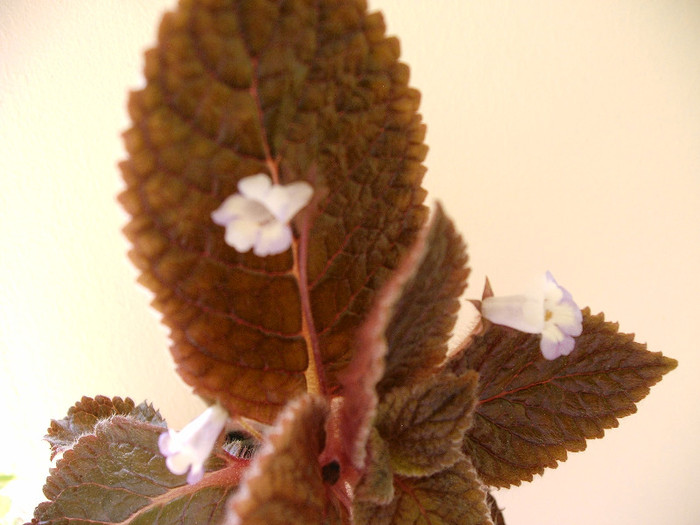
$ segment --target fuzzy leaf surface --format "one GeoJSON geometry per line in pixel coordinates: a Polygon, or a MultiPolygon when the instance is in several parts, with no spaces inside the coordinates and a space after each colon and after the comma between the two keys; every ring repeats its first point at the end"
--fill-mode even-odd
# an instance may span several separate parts
{"type": "Polygon", "coordinates": [[[404,478],[396,476],[394,482],[396,494],[392,502],[386,505],[379,505],[362,501],[355,506],[355,522],[369,525],[402,525],[406,524],[419,525],[493,525],[490,516],[490,511],[486,501],[486,494],[470,462],[466,458],[460,460],[451,467],[428,477],[418,478],[404,478]]]}
{"type": "Polygon", "coordinates": [[[411,385],[434,374],[446,355],[450,336],[455,323],[460,305],[458,299],[465,289],[468,275],[466,246],[449,218],[438,203],[433,214],[425,243],[425,250],[420,265],[411,279],[406,285],[396,305],[386,332],[387,346],[386,371],[377,389],[382,395],[394,387],[411,385]]]}
{"type": "Polygon", "coordinates": [[[464,435],[471,422],[471,415],[476,400],[475,396],[478,374],[469,370],[463,375],[440,374],[411,387],[395,388],[383,397],[378,409],[376,424],[377,430],[387,444],[393,471],[403,476],[429,476],[452,465],[462,457],[461,450],[464,435]]]}
{"type": "Polygon", "coordinates": [[[220,402],[230,413],[271,423],[287,402],[305,392],[327,392],[339,388],[338,375],[352,358],[352,336],[373,303],[376,293],[413,242],[426,217],[421,188],[424,128],[417,112],[419,93],[407,87],[408,67],[398,62],[398,40],[385,37],[384,22],[379,14],[368,14],[363,0],[236,0],[182,0],[177,9],[162,19],[156,48],[146,52],[146,88],[131,94],[128,106],[133,125],[124,135],[128,157],[121,165],[126,188],[119,199],[132,218],[124,230],[134,246],[129,256],[141,272],[140,281],[155,293],[154,303],[171,333],[171,349],[179,374],[203,397],[220,402]],[[211,221],[210,213],[235,192],[240,178],[263,172],[282,185],[304,179],[314,187],[314,200],[296,217],[292,246],[287,252],[263,258],[236,251],[224,243],[224,229],[211,221]]]}
{"type": "Polygon", "coordinates": [[[459,367],[479,371],[480,379],[478,397],[473,424],[465,440],[465,453],[470,456],[482,480],[488,485],[506,487],[528,481],[548,467],[553,468],[567,457],[567,451],[580,451],[586,448],[586,439],[603,437],[604,429],[616,427],[620,418],[636,412],[635,404],[647,395],[651,386],[677,366],[677,362],[661,354],[647,351],[645,345],[635,342],[633,335],[619,333],[617,324],[604,321],[603,314],[593,315],[587,307],[583,312],[583,332],[576,340],[576,345],[571,355],[548,361],[542,357],[539,346],[539,337],[489,323],[484,334],[476,337],[461,359],[459,367]]]}
{"type": "Polygon", "coordinates": [[[231,457],[223,453],[211,457],[207,464],[204,479],[195,485],[186,485],[185,475],[175,475],[169,472],[158,449],[158,436],[164,431],[161,426],[126,416],[117,415],[112,418],[98,421],[92,434],[82,436],[71,449],[67,450],[51,471],[43,492],[49,501],[40,504],[36,509],[33,524],[61,525],[69,523],[73,525],[115,524],[130,525],[173,525],[179,523],[214,523],[224,516],[224,503],[237,486],[242,472],[249,462],[231,457]]]}
{"type": "Polygon", "coordinates": [[[153,408],[149,403],[143,402],[137,406],[132,399],[128,398],[97,396],[93,398],[84,396],[81,400],[69,409],[66,417],[59,420],[52,420],[45,439],[51,444],[51,459],[68,449],[83,435],[93,433],[98,422],[116,415],[128,416],[137,420],[151,423],[158,426],[165,427],[165,422],[158,411],[153,408]]]}
{"type": "Polygon", "coordinates": [[[326,521],[328,513],[335,514],[334,509],[329,509],[319,456],[324,445],[325,435],[324,426],[328,410],[326,403],[320,398],[307,396],[292,402],[282,414],[274,429],[267,438],[266,442],[247,474],[239,492],[230,503],[226,525],[283,524],[292,523],[302,525],[322,524],[326,521]]]}

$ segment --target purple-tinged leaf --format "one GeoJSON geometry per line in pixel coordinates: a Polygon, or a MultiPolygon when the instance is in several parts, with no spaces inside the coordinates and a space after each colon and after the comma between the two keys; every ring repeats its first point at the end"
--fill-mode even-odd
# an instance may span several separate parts
{"type": "Polygon", "coordinates": [[[567,457],[567,451],[580,451],[586,448],[586,439],[603,437],[604,429],[616,427],[620,418],[636,412],[635,404],[647,395],[650,387],[678,365],[675,360],[646,350],[646,345],[635,343],[633,335],[618,333],[618,324],[605,322],[602,314],[592,316],[587,308],[583,310],[583,332],[576,340],[572,354],[549,361],[541,356],[538,335],[527,334],[505,327],[485,322],[485,333],[477,337],[454,366],[455,370],[473,369],[480,373],[479,389],[473,424],[465,440],[464,451],[471,458],[481,478],[487,485],[505,487],[528,481],[548,467],[553,468],[567,457]]]}
{"type": "Polygon", "coordinates": [[[66,417],[59,420],[52,420],[45,439],[51,444],[51,459],[68,449],[83,435],[92,434],[98,422],[116,415],[127,416],[136,420],[151,423],[158,426],[164,427],[165,423],[159,412],[148,403],[144,402],[136,406],[133,400],[129,398],[124,399],[117,397],[110,399],[105,396],[98,396],[94,398],[84,397],[69,409],[66,417]]]}
{"type": "Polygon", "coordinates": [[[359,502],[355,507],[355,522],[364,525],[401,525],[405,524],[426,525],[493,525],[490,516],[490,510],[487,504],[485,491],[468,459],[464,458],[460,460],[451,467],[428,477],[416,478],[404,478],[396,476],[394,480],[395,496],[392,502],[384,506],[367,502],[359,502]]]}
{"type": "Polygon", "coordinates": [[[463,375],[441,374],[410,387],[399,387],[392,390],[383,397],[378,408],[375,424],[379,433],[387,444],[391,467],[394,473],[404,476],[428,476],[449,467],[462,457],[461,451],[464,435],[470,424],[476,398],[475,394],[478,374],[470,370],[463,375]]]}
{"type": "Polygon", "coordinates": [[[43,491],[49,501],[40,504],[36,509],[32,524],[59,525],[92,525],[96,523],[130,525],[173,525],[181,523],[214,523],[221,520],[224,514],[224,504],[230,494],[235,491],[243,472],[249,462],[234,458],[222,452],[211,457],[206,466],[207,471],[202,481],[193,485],[186,484],[185,477],[172,474],[166,467],[165,462],[158,449],[158,438],[164,427],[128,416],[116,415],[108,419],[101,419],[95,426],[92,433],[81,437],[63,456],[51,471],[43,491]]]}
{"type": "Polygon", "coordinates": [[[385,373],[377,388],[380,393],[384,393],[397,386],[408,386],[433,375],[445,359],[448,341],[455,323],[460,305],[458,299],[465,289],[468,275],[466,247],[461,237],[456,231],[452,222],[444,213],[442,207],[438,203],[432,217],[420,266],[404,288],[396,305],[386,333],[388,348],[385,373]]]}

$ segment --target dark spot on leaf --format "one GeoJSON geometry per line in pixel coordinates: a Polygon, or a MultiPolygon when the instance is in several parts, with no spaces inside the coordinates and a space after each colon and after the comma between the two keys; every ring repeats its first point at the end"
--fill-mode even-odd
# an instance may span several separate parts
{"type": "Polygon", "coordinates": [[[340,466],[338,462],[334,460],[327,464],[322,467],[322,478],[325,483],[331,485],[335,484],[338,480],[340,476],[340,466]]]}

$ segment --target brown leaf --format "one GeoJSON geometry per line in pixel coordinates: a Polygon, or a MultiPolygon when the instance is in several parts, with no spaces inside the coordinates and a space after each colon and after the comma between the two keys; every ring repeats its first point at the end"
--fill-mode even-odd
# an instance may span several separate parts
{"type": "Polygon", "coordinates": [[[395,388],[383,397],[378,409],[376,426],[381,436],[387,442],[391,466],[394,472],[403,476],[428,476],[449,467],[462,457],[461,450],[464,435],[471,422],[471,415],[476,399],[475,394],[478,374],[471,370],[463,375],[440,374],[411,387],[395,388]]]}
{"type": "MultiPolygon", "coordinates": [[[[63,456],[51,471],[43,492],[49,500],[36,507],[33,523],[51,525],[62,525],[69,523],[78,525],[101,524],[139,524],[170,525],[176,523],[203,523],[216,522],[223,517],[225,501],[236,488],[242,473],[249,462],[232,458],[224,453],[211,457],[203,480],[193,485],[186,484],[185,475],[175,475],[169,472],[158,449],[158,438],[164,427],[130,416],[114,415],[106,419],[100,419],[90,433],[81,437],[63,456]]],[[[96,405],[83,402],[83,406],[96,405]]]]}
{"type": "Polygon", "coordinates": [[[93,433],[98,422],[116,415],[129,416],[134,419],[152,423],[159,426],[166,426],[164,421],[157,410],[145,402],[136,406],[133,400],[129,398],[114,397],[111,399],[105,396],[98,396],[91,398],[85,396],[69,409],[66,417],[59,420],[52,420],[45,439],[51,444],[51,459],[73,446],[81,436],[93,433]]]}
{"type": "Polygon", "coordinates": [[[494,525],[489,516],[490,511],[486,501],[486,494],[473,468],[467,459],[462,459],[449,468],[429,477],[417,478],[395,478],[396,496],[389,505],[380,505],[363,502],[357,504],[355,508],[355,521],[364,525],[401,525],[405,524],[426,525],[494,525]]]}
{"type": "Polygon", "coordinates": [[[384,373],[384,363],[387,349],[386,330],[394,312],[396,304],[403,292],[407,283],[414,274],[424,252],[428,230],[424,228],[418,238],[397,269],[383,286],[363,324],[357,331],[353,344],[355,348],[353,359],[339,378],[343,394],[342,398],[336,398],[331,418],[332,422],[327,448],[324,452],[324,457],[328,460],[338,460],[344,469],[343,481],[354,486],[358,479],[352,472],[358,473],[365,467],[365,455],[367,440],[375,417],[378,400],[377,385],[384,373]]]}
{"type": "Polygon", "coordinates": [[[617,419],[636,412],[635,404],[647,395],[651,387],[678,364],[675,360],[646,350],[646,345],[635,343],[633,335],[619,333],[617,324],[605,322],[602,314],[591,316],[589,309],[583,309],[583,332],[576,340],[576,345],[571,355],[548,361],[541,356],[539,345],[539,336],[488,323],[485,334],[477,337],[462,358],[460,367],[474,369],[480,373],[479,394],[473,424],[465,441],[465,452],[471,457],[480,476],[488,485],[503,487],[531,480],[534,474],[541,474],[545,467],[556,467],[558,461],[565,461],[568,451],[580,451],[586,447],[586,439],[603,437],[604,429],[618,426],[617,419]]]}
{"type": "Polygon", "coordinates": [[[225,525],[282,524],[322,524],[325,520],[336,521],[338,512],[329,506],[319,456],[324,445],[325,437],[324,427],[328,409],[325,400],[310,396],[305,396],[291,403],[283,413],[246,475],[240,490],[229,504],[229,512],[225,525]]]}
{"type": "Polygon", "coordinates": [[[134,247],[129,256],[142,273],[139,280],[156,294],[153,302],[172,334],[171,350],[181,376],[203,397],[218,401],[232,414],[271,423],[288,401],[307,391],[326,392],[339,388],[337,376],[352,358],[351,340],[383,283],[413,242],[426,216],[421,188],[424,128],[417,112],[419,93],[407,87],[408,67],[398,62],[399,42],[385,36],[381,15],[367,15],[363,0],[212,1],[182,0],[177,10],[163,17],[156,48],[146,52],[146,87],[130,96],[128,109],[134,125],[124,136],[129,158],[120,165],[127,187],[119,199],[132,218],[124,230],[134,247]],[[233,192],[241,178],[264,171],[281,184],[306,179],[315,189],[314,201],[298,216],[291,250],[264,258],[239,253],[224,243],[224,229],[214,224],[209,215],[233,192]]]}
{"type": "Polygon", "coordinates": [[[433,215],[425,245],[425,252],[414,276],[406,285],[396,306],[386,333],[388,349],[385,374],[377,388],[380,393],[384,393],[397,386],[411,385],[434,374],[445,359],[448,341],[455,323],[460,305],[458,299],[466,287],[466,282],[469,272],[465,245],[450,219],[445,215],[442,207],[438,204],[433,215]]]}

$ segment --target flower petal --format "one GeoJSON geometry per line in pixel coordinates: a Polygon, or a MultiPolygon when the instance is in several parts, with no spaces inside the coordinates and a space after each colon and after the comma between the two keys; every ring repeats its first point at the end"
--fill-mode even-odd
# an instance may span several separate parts
{"type": "Polygon", "coordinates": [[[255,255],[260,256],[264,256],[277,254],[287,251],[291,245],[292,239],[291,228],[286,224],[277,221],[273,221],[260,228],[258,237],[253,248],[255,255]]]}
{"type": "Polygon", "coordinates": [[[560,340],[550,338],[543,334],[540,344],[541,351],[545,359],[552,360],[564,355],[569,355],[575,346],[575,342],[573,338],[569,336],[563,336],[560,340]]]}
{"type": "Polygon", "coordinates": [[[215,443],[223,429],[228,418],[228,412],[218,405],[213,405],[178,432],[169,429],[159,436],[159,449],[166,458],[166,465],[171,472],[177,475],[182,475],[189,471],[187,479],[189,483],[195,483],[202,478],[204,470],[204,463],[208,458],[215,443]]]}
{"type": "Polygon", "coordinates": [[[575,304],[564,303],[560,303],[549,309],[551,316],[550,322],[554,323],[560,330],[568,335],[577,336],[581,334],[582,330],[582,316],[581,312],[575,304]]]}
{"type": "Polygon", "coordinates": [[[313,193],[313,189],[310,184],[304,181],[298,181],[284,186],[278,185],[274,185],[266,197],[264,202],[270,212],[280,221],[285,223],[292,219],[309,201],[313,193]]]}
{"type": "Polygon", "coordinates": [[[237,185],[239,191],[245,198],[256,200],[260,202],[264,202],[272,186],[271,178],[267,174],[262,173],[246,177],[240,180],[237,185]]]}
{"type": "Polygon", "coordinates": [[[249,251],[256,243],[260,235],[261,227],[259,223],[246,219],[239,219],[231,222],[226,226],[225,242],[234,248],[239,252],[244,253],[249,251]]]}
{"type": "Polygon", "coordinates": [[[544,313],[543,304],[541,298],[525,295],[514,295],[516,296],[493,297],[488,297],[482,300],[481,313],[483,317],[496,324],[507,326],[528,333],[539,333],[543,330],[544,324],[544,313]]]}

